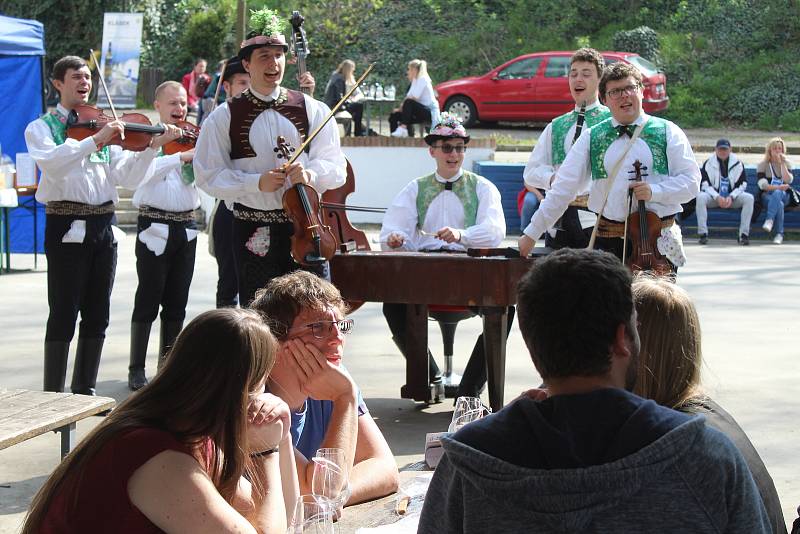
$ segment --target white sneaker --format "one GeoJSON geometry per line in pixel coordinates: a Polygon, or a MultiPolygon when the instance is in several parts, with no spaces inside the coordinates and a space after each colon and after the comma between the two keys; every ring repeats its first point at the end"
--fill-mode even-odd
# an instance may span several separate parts
{"type": "Polygon", "coordinates": [[[409,136],[407,128],[404,126],[398,126],[391,134],[392,137],[405,138],[409,136]]]}
{"type": "Polygon", "coordinates": [[[766,232],[771,232],[771,231],[773,227],[773,220],[771,219],[766,219],[762,227],[766,232]]]}
{"type": "Polygon", "coordinates": [[[778,234],[774,237],[773,242],[773,243],[778,245],[782,244],[783,240],[783,234],[778,234]]]}

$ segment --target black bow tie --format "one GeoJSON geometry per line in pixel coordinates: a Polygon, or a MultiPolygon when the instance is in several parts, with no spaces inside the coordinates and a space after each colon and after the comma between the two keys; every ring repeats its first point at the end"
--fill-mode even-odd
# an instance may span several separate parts
{"type": "Polygon", "coordinates": [[[616,128],[620,137],[626,134],[632,138],[634,134],[635,128],[636,130],[636,125],[617,125],[616,128]]]}

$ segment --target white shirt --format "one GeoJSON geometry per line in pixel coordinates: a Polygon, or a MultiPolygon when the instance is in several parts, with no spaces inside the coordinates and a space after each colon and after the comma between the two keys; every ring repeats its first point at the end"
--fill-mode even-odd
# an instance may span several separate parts
{"type": "MultiPolygon", "coordinates": [[[[299,132],[291,122],[273,109],[264,110],[253,122],[249,131],[249,141],[256,153],[256,157],[230,160],[230,111],[226,102],[216,108],[205,120],[199,136],[193,161],[197,186],[212,196],[225,200],[230,209],[235,201],[258,210],[282,210],[282,196],[291,185],[288,179],[282,187],[274,192],[261,192],[257,186],[262,173],[281,167],[286,161],[278,158],[273,150],[278,136],[284,136],[289,144],[298,149],[302,143],[299,132]]],[[[341,151],[335,121],[330,120],[310,144],[310,154],[303,152],[298,159],[311,176],[311,184],[320,195],[328,189],[334,189],[344,184],[346,179],[346,161],[341,151]]],[[[321,123],[330,110],[325,104],[304,95],[309,122],[309,133],[313,132],[321,123]]],[[[250,89],[253,95],[265,101],[274,100],[280,94],[278,86],[271,95],[262,95],[250,89]]]]}
{"type": "MultiPolygon", "coordinates": [[[[133,190],[146,174],[148,167],[155,157],[157,151],[148,148],[141,152],[124,151],[119,145],[109,145],[110,163],[89,162],[89,156],[99,149],[91,136],[81,141],[67,138],[63,144],[57,145],[54,140],[49,126],[40,118],[26,126],[25,137],[29,153],[42,172],[35,199],[43,204],[52,201],[69,201],[95,205],[100,205],[110,201],[116,204],[120,200],[115,186],[119,185],[133,190]]],[[[59,104],[56,110],[66,117],[69,112],[59,104]]]]}
{"type": "MultiPolygon", "coordinates": [[[[462,202],[454,192],[445,190],[435,197],[428,208],[422,228],[426,232],[435,233],[446,226],[462,230],[461,243],[447,243],[435,237],[422,235],[418,230],[417,194],[418,190],[418,181],[414,180],[407,184],[395,198],[385,214],[380,235],[382,250],[403,250],[407,251],[444,249],[448,250],[463,251],[467,248],[486,248],[499,246],[505,234],[506,228],[499,191],[493,183],[479,175],[476,187],[478,202],[475,225],[464,229],[464,210],[462,202]],[[392,249],[385,243],[391,233],[396,233],[404,237],[404,244],[396,249],[392,249]]],[[[435,178],[439,183],[454,182],[463,175],[463,169],[447,181],[436,173],[435,178]]]]}
{"type": "Polygon", "coordinates": [[[133,198],[133,203],[136,208],[147,206],[165,211],[176,212],[183,212],[196,209],[200,204],[199,194],[194,184],[186,185],[182,178],[182,163],[180,159],[180,153],[157,157],[149,168],[145,177],[135,191],[133,198]]]}
{"type": "MultiPolygon", "coordinates": [[[[666,135],[669,175],[656,174],[652,165],[652,155],[648,146],[641,138],[637,139],[627,154],[613,183],[603,215],[607,219],[622,222],[637,208],[637,202],[632,202],[631,209],[627,210],[629,173],[637,159],[647,168],[644,180],[649,183],[652,191],[652,199],[646,203],[646,208],[654,212],[661,218],[683,211],[681,205],[695,197],[698,193],[701,175],[689,142],[683,131],[671,122],[666,121],[667,127],[666,135]]],[[[590,162],[590,129],[584,132],[569,152],[558,171],[552,189],[541,204],[523,233],[535,240],[561,216],[578,191],[584,190],[591,184],[588,206],[590,210],[599,213],[612,180],[611,175],[606,179],[592,180],[590,162]]],[[[622,136],[613,142],[604,155],[604,164],[609,174],[629,142],[629,136],[622,136]]],[[[641,125],[647,116],[642,114],[633,124],[641,125]]],[[[612,118],[612,123],[615,127],[620,124],[612,118]]]]}
{"type": "MultiPolygon", "coordinates": [[[[539,189],[549,190],[551,188],[550,179],[556,171],[553,161],[552,150],[552,122],[550,122],[540,136],[530,156],[523,173],[523,177],[526,185],[539,189]]],[[[564,139],[564,154],[568,154],[572,146],[577,124],[575,123],[569,129],[564,139]]],[[[598,100],[587,106],[585,111],[591,110],[601,105],[598,100]]],[[[589,189],[588,185],[585,190],[579,192],[577,196],[588,194],[589,189]]],[[[584,124],[584,130],[588,130],[588,125],[584,124]]],[[[579,107],[575,106],[575,111],[579,112],[579,107]]]]}
{"type": "Polygon", "coordinates": [[[428,77],[417,77],[412,82],[406,96],[414,99],[422,105],[427,107],[431,107],[435,100],[431,79],[428,77]]]}

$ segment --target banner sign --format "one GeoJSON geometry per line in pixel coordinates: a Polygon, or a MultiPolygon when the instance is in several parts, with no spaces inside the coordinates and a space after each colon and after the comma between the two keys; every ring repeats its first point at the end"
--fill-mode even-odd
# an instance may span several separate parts
{"type": "MultiPolygon", "coordinates": [[[[120,108],[135,108],[139,70],[139,63],[143,25],[143,13],[105,13],[104,18],[102,46],[102,53],[100,67],[115,107],[120,108]]],[[[98,106],[108,108],[107,98],[102,88],[98,86],[98,106]]]]}

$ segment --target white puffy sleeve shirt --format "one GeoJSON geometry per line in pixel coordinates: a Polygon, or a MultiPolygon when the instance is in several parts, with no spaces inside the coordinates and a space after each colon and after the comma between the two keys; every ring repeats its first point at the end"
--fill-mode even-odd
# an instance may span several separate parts
{"type": "MultiPolygon", "coordinates": [[[[259,179],[262,173],[281,167],[286,161],[277,158],[274,150],[277,136],[283,136],[291,146],[298,148],[302,143],[299,132],[290,121],[272,109],[265,110],[253,121],[249,133],[249,139],[257,157],[230,160],[230,111],[226,103],[213,111],[204,122],[197,144],[193,162],[197,186],[212,196],[224,200],[230,208],[235,201],[258,210],[271,210],[282,209],[282,196],[291,185],[288,178],[283,187],[274,192],[261,192],[258,187],[259,179]]],[[[311,184],[320,195],[326,190],[340,187],[346,181],[346,161],[340,147],[338,132],[335,121],[330,120],[310,144],[310,152],[301,154],[298,160],[311,175],[311,184]]],[[[310,133],[318,127],[330,110],[325,104],[304,95],[308,116],[310,133]]],[[[276,98],[279,89],[263,99],[276,98]]]]}
{"type": "MultiPolygon", "coordinates": [[[[505,236],[506,228],[499,192],[495,185],[479,175],[475,190],[479,201],[475,225],[464,228],[464,210],[461,201],[454,192],[445,190],[435,197],[428,209],[421,229],[428,233],[435,233],[446,226],[462,230],[461,243],[447,243],[435,237],[419,234],[418,227],[417,197],[418,187],[416,179],[406,185],[395,198],[385,214],[380,235],[382,250],[448,250],[463,251],[467,248],[480,248],[497,247],[505,236]],[[385,243],[391,233],[396,233],[404,237],[404,245],[396,249],[392,249],[385,243]]],[[[435,174],[436,180],[443,183],[448,181],[435,174]]],[[[463,171],[450,180],[459,179],[463,171]]]]}
{"type": "Polygon", "coordinates": [[[199,194],[194,184],[187,185],[182,178],[182,164],[179,153],[157,157],[149,168],[146,176],[135,192],[133,198],[133,203],[137,208],[145,206],[172,212],[183,212],[196,209],[200,204],[199,194]]]}
{"type": "MultiPolygon", "coordinates": [[[[109,145],[110,163],[90,162],[88,157],[99,149],[91,137],[79,141],[68,138],[60,146],[54,141],[50,128],[42,119],[37,119],[26,126],[25,137],[29,153],[42,173],[36,195],[37,202],[46,203],[52,201],[70,201],[93,205],[100,205],[110,201],[116,204],[120,200],[115,186],[120,185],[129,189],[134,189],[146,175],[149,167],[156,155],[156,151],[148,148],[140,152],[127,151],[116,145],[109,145]]],[[[59,112],[66,115],[67,111],[59,106],[59,112]]]]}
{"type": "MultiPolygon", "coordinates": [[[[611,185],[611,175],[606,179],[592,181],[590,162],[590,130],[585,131],[568,153],[564,162],[559,169],[553,187],[535,213],[531,222],[523,232],[536,241],[560,217],[578,192],[591,186],[588,208],[596,213],[601,211],[604,198],[611,187],[603,214],[606,219],[622,222],[638,207],[635,201],[628,210],[628,182],[634,161],[639,160],[647,169],[648,176],[643,179],[651,186],[652,198],[646,204],[646,209],[654,212],[661,218],[683,211],[681,205],[698,195],[701,175],[690,144],[684,132],[671,122],[666,121],[668,175],[656,174],[652,167],[652,154],[649,147],[641,138],[637,139],[626,155],[616,178],[611,185]]],[[[610,172],[624,151],[629,141],[628,136],[622,136],[613,142],[604,155],[604,167],[610,172]]],[[[642,115],[633,124],[642,125],[646,116],[642,115]]],[[[612,125],[617,126],[618,122],[612,119],[612,125]]]]}

